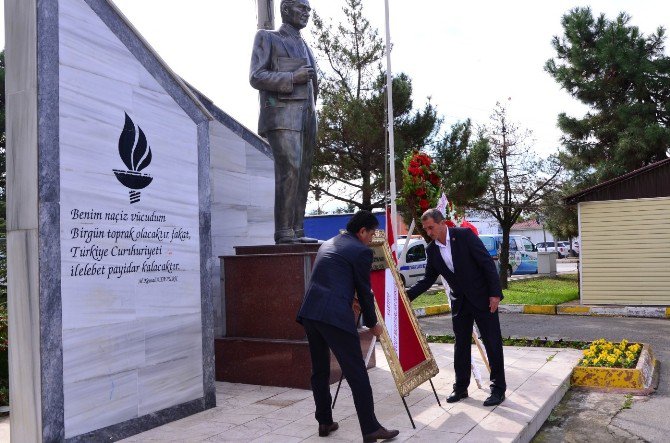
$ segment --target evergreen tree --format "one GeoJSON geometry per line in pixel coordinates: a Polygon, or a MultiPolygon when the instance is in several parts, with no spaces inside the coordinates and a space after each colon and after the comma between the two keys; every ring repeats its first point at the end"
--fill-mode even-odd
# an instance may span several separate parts
{"type": "Polygon", "coordinates": [[[576,205],[567,206],[564,202],[564,198],[576,191],[571,181],[564,181],[555,188],[546,193],[543,199],[541,207],[538,212],[538,214],[547,230],[557,239],[573,239],[579,235],[577,210],[576,205]]]}
{"type": "Polygon", "coordinates": [[[564,133],[562,140],[565,150],[562,154],[562,161],[574,174],[575,181],[583,187],[620,175],[648,164],[665,158],[670,142],[670,59],[664,53],[665,30],[661,27],[653,34],[646,36],[636,27],[630,24],[631,17],[623,12],[614,20],[608,20],[603,14],[595,18],[589,7],[579,7],[569,11],[561,20],[565,35],[554,37],[553,43],[557,56],[546,63],[545,69],[568,93],[591,108],[582,118],[571,117],[563,113],[558,116],[558,125],[564,133]]]}
{"type": "MultiPolygon", "coordinates": [[[[386,165],[386,79],[381,65],[385,47],[377,32],[363,15],[361,0],[346,0],[344,9],[345,21],[335,28],[314,14],[316,49],[320,67],[320,92],[322,107],[319,113],[319,133],[313,168],[312,190],[317,199],[326,196],[345,204],[368,210],[384,207],[387,198],[386,187],[387,170],[386,165]]],[[[396,177],[400,177],[401,161],[412,148],[420,148],[432,143],[440,124],[435,108],[429,102],[421,110],[414,110],[412,96],[412,82],[406,74],[399,74],[393,78],[393,113],[395,132],[396,177]]]]}
{"type": "Polygon", "coordinates": [[[436,144],[434,148],[434,160],[439,173],[443,179],[442,184],[445,193],[451,202],[459,209],[469,208],[473,199],[481,196],[486,192],[491,178],[492,170],[489,165],[489,158],[490,150],[489,141],[482,130],[473,141],[473,130],[471,120],[452,125],[451,130],[440,143],[436,144]]]}

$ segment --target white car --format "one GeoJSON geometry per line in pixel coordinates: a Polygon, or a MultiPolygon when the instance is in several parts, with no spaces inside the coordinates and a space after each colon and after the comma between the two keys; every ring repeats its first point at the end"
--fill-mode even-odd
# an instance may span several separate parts
{"type": "Polygon", "coordinates": [[[569,253],[569,249],[567,245],[563,244],[564,242],[559,241],[557,245],[552,241],[545,242],[540,242],[535,245],[538,252],[549,252],[556,251],[558,254],[558,258],[562,258],[566,257],[569,253]]]}
{"type": "MultiPolygon", "coordinates": [[[[409,288],[424,276],[426,267],[427,259],[425,250],[427,245],[425,241],[422,237],[413,237],[408,240],[406,237],[402,236],[396,240],[397,255],[399,259],[402,251],[407,244],[408,249],[404,264],[400,267],[399,272],[404,285],[409,288]]],[[[436,283],[441,284],[439,277],[436,283]]]]}
{"type": "Polygon", "coordinates": [[[580,242],[577,240],[573,240],[572,247],[572,249],[576,254],[578,257],[580,253],[580,242]]]}

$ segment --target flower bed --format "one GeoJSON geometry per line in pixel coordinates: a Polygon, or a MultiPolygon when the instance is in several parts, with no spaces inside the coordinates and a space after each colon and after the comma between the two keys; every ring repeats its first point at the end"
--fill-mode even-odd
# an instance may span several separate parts
{"type": "Polygon", "coordinates": [[[657,371],[658,364],[655,359],[650,344],[629,343],[626,339],[619,343],[614,343],[601,339],[592,343],[584,352],[584,357],[573,370],[571,381],[573,386],[613,391],[629,392],[639,394],[650,394],[658,383],[657,371]]]}
{"type": "Polygon", "coordinates": [[[588,349],[583,351],[584,355],[578,366],[591,367],[628,368],[634,368],[640,355],[642,349],[642,345],[635,343],[630,343],[625,339],[619,343],[615,343],[609,342],[604,339],[600,339],[593,342],[588,349]]]}

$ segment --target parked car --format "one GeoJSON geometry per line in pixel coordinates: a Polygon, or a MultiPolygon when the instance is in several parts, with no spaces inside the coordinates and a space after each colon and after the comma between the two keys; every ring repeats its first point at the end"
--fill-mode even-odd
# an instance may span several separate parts
{"type": "Polygon", "coordinates": [[[540,242],[536,244],[536,251],[541,252],[549,252],[556,251],[558,254],[558,258],[563,258],[567,256],[569,252],[569,247],[565,243],[560,241],[556,244],[552,240],[548,242],[540,242]]]}
{"type": "MultiPolygon", "coordinates": [[[[538,272],[537,259],[537,253],[535,247],[529,238],[511,234],[509,244],[509,261],[508,276],[524,274],[535,274],[538,272]]],[[[498,269],[500,268],[499,257],[501,249],[502,239],[502,234],[496,235],[481,235],[479,236],[487,250],[494,260],[498,269]]]]}
{"type": "Polygon", "coordinates": [[[575,255],[575,256],[579,256],[580,252],[580,244],[579,240],[573,240],[572,245],[572,251],[574,251],[575,255]]]}
{"type": "Polygon", "coordinates": [[[400,275],[404,285],[407,287],[411,286],[424,276],[427,261],[425,249],[427,245],[425,241],[422,237],[413,237],[409,239],[405,237],[401,237],[396,240],[397,256],[400,258],[401,253],[407,244],[408,248],[404,264],[399,269],[400,275]]]}

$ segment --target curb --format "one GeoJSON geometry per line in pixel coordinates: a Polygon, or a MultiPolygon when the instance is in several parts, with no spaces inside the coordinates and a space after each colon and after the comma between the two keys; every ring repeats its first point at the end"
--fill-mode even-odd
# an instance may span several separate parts
{"type": "MultiPolygon", "coordinates": [[[[566,315],[620,317],[661,318],[665,318],[670,319],[670,307],[651,307],[629,306],[592,306],[576,305],[572,306],[550,305],[531,305],[509,304],[501,304],[499,307],[499,313],[514,313],[548,315],[566,315]]],[[[414,309],[414,313],[418,318],[449,313],[452,311],[447,303],[442,305],[430,306],[414,309]]]]}

